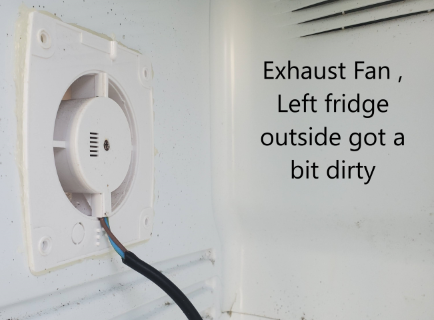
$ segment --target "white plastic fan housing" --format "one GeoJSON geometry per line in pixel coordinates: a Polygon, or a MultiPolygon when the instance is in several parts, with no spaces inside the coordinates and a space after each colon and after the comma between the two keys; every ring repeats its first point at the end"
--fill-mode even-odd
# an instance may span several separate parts
{"type": "Polygon", "coordinates": [[[78,99],[63,101],[60,105],[57,115],[54,131],[54,141],[65,141],[65,148],[58,148],[55,152],[55,163],[60,182],[65,192],[92,194],[91,208],[93,216],[102,217],[111,214],[111,193],[119,187],[126,176],[130,165],[131,157],[131,135],[128,122],[121,108],[112,99],[104,97],[97,97],[88,99],[78,99]]]}
{"type": "Polygon", "coordinates": [[[98,217],[109,216],[111,228],[121,242],[128,246],[151,238],[154,213],[153,209],[154,169],[152,73],[151,62],[147,57],[116,42],[70,25],[39,12],[33,12],[29,16],[24,74],[22,117],[22,150],[23,206],[25,210],[25,228],[30,269],[37,273],[89,257],[109,252],[112,248],[100,225],[98,217]]]}

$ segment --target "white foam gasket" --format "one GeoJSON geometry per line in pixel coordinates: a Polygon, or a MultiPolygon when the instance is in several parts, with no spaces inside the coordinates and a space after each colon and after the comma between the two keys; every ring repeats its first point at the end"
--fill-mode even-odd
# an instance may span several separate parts
{"type": "Polygon", "coordinates": [[[23,196],[30,270],[36,273],[91,256],[105,253],[111,249],[107,238],[103,233],[96,217],[88,216],[77,208],[89,205],[86,195],[66,195],[59,181],[54,158],[54,149],[65,147],[65,142],[53,140],[55,120],[62,99],[82,99],[100,96],[111,98],[121,107],[129,123],[131,133],[132,155],[128,174],[121,186],[112,196],[111,228],[121,242],[127,245],[149,239],[151,235],[154,215],[153,210],[153,128],[152,67],[148,58],[113,41],[70,25],[41,13],[33,12],[29,14],[27,47],[24,72],[22,169],[23,183],[23,196]],[[77,236],[77,224],[81,228],[77,236]]]}

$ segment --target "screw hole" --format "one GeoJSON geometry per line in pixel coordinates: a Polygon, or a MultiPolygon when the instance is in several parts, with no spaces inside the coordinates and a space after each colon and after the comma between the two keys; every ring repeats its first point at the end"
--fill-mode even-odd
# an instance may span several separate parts
{"type": "Polygon", "coordinates": [[[39,250],[42,255],[47,255],[51,252],[52,246],[52,239],[49,237],[44,237],[40,239],[39,244],[39,250]]]}
{"type": "Polygon", "coordinates": [[[145,78],[148,78],[148,72],[147,68],[144,68],[143,70],[143,74],[145,78]]]}
{"type": "Polygon", "coordinates": [[[42,47],[47,49],[48,48],[51,46],[51,38],[49,34],[44,30],[40,30],[38,33],[38,39],[39,43],[42,47]]]}
{"type": "Polygon", "coordinates": [[[149,223],[149,219],[147,216],[144,220],[144,226],[147,227],[149,223]]]}

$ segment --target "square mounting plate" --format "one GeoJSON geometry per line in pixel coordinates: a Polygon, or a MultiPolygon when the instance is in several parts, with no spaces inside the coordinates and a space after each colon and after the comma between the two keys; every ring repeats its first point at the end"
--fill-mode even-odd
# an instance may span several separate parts
{"type": "Polygon", "coordinates": [[[87,257],[105,253],[111,250],[107,237],[103,235],[99,221],[94,217],[86,215],[76,208],[81,204],[63,191],[55,168],[54,149],[62,147],[62,142],[53,141],[53,132],[57,112],[62,99],[90,98],[97,96],[107,96],[115,100],[126,114],[132,134],[132,158],[129,174],[117,193],[112,195],[113,212],[110,220],[112,229],[122,243],[126,245],[149,239],[151,235],[153,223],[153,163],[154,157],[153,132],[152,66],[149,59],[137,52],[129,49],[112,40],[81,29],[39,12],[31,12],[29,16],[25,58],[22,113],[22,159],[23,195],[29,262],[32,272],[37,273],[87,257]]]}

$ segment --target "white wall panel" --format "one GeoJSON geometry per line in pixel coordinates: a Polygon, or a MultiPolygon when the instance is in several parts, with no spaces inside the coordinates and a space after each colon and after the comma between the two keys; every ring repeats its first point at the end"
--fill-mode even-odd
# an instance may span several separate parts
{"type": "MultiPolygon", "coordinates": [[[[432,301],[434,297],[433,256],[433,196],[434,182],[432,136],[434,68],[432,43],[434,15],[428,14],[332,33],[304,38],[298,37],[296,24],[304,13],[291,11],[309,3],[303,1],[226,1],[211,3],[211,96],[215,215],[222,234],[224,258],[224,310],[276,319],[432,319],[434,315],[432,301]],[[404,148],[389,146],[364,148],[359,153],[351,153],[344,142],[340,148],[262,146],[260,139],[263,132],[309,131],[310,126],[319,130],[325,126],[341,133],[343,140],[353,131],[376,131],[383,127],[390,135],[396,131],[404,131],[407,140],[404,148]],[[345,81],[263,80],[263,64],[265,60],[274,60],[279,66],[286,65],[288,60],[299,66],[334,65],[342,62],[351,67],[355,60],[364,60],[368,64],[389,66],[392,73],[391,81],[354,81],[352,75],[345,81]],[[277,97],[280,93],[284,99],[301,98],[308,91],[319,99],[328,93],[352,95],[359,92],[366,97],[389,99],[389,113],[375,115],[373,119],[364,119],[361,115],[339,114],[278,114],[277,97]],[[369,186],[358,180],[327,180],[324,166],[338,160],[378,166],[369,186]],[[298,164],[316,160],[322,167],[320,180],[291,180],[291,162],[294,158],[298,164]],[[398,84],[399,74],[403,80],[398,84]]],[[[398,4],[380,10],[393,14],[398,4]]],[[[309,10],[313,13],[327,12],[325,6],[309,10]]],[[[332,7],[345,6],[349,1],[336,1],[332,7]]],[[[401,6],[419,5],[420,1],[407,1],[401,6]]]]}

